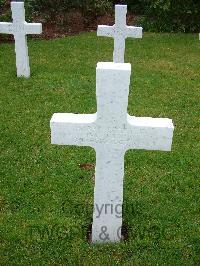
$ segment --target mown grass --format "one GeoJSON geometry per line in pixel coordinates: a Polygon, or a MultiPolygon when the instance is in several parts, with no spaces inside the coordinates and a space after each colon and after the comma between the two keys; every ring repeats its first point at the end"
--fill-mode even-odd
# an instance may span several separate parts
{"type": "Polygon", "coordinates": [[[92,245],[87,242],[87,230],[91,222],[93,201],[94,169],[80,168],[80,164],[88,163],[95,164],[95,152],[89,148],[52,146],[50,142],[50,131],[49,124],[52,114],[56,112],[95,113],[96,109],[95,86],[95,69],[97,61],[112,61],[112,39],[98,38],[93,32],[78,36],[48,41],[29,41],[29,50],[32,74],[30,79],[16,78],[14,46],[10,44],[0,44],[1,136],[1,195],[0,199],[1,217],[1,265],[175,265],[200,265],[199,195],[200,176],[199,161],[200,151],[199,132],[200,44],[197,35],[175,34],[145,34],[143,40],[127,40],[126,61],[132,63],[132,75],[128,110],[130,115],[173,118],[175,128],[172,153],[129,150],[126,155],[125,162],[124,206],[123,218],[128,230],[128,240],[122,243],[105,245],[92,245]]]}

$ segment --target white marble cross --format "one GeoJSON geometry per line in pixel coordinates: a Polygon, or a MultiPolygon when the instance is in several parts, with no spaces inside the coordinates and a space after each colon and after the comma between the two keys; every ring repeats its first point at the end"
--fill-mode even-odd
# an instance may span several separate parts
{"type": "Polygon", "coordinates": [[[95,149],[96,153],[95,187],[94,192],[94,211],[93,215],[92,242],[112,242],[121,240],[122,213],[123,193],[124,161],[125,152],[130,149],[160,150],[167,151],[171,151],[172,140],[174,127],[171,119],[163,118],[148,118],[144,117],[138,118],[127,114],[128,99],[131,69],[131,64],[109,63],[98,63],[96,71],[97,114],[82,114],[58,113],[54,114],[50,122],[51,130],[51,140],[52,144],[65,145],[89,146],[95,149]]]}
{"type": "Polygon", "coordinates": [[[125,46],[125,42],[126,38],[130,37],[135,38],[142,38],[142,27],[127,26],[126,23],[127,6],[125,5],[115,5],[115,25],[113,26],[108,26],[102,25],[98,26],[97,34],[98,36],[102,36],[113,37],[114,39],[114,44],[113,61],[116,63],[124,63],[125,46]]]}
{"type": "Polygon", "coordinates": [[[27,43],[27,39],[26,35],[29,34],[40,34],[42,31],[42,24],[40,23],[28,23],[25,21],[25,17],[24,2],[11,2],[11,7],[12,13],[13,23],[0,22],[0,33],[8,34],[12,34],[14,35],[15,43],[16,63],[17,71],[17,76],[19,77],[23,76],[24,77],[30,77],[30,71],[29,60],[27,43]]]}

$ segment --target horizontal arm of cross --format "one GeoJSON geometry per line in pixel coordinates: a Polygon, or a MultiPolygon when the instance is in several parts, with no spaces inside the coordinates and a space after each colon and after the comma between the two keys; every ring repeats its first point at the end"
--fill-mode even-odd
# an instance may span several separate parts
{"type": "Polygon", "coordinates": [[[128,26],[126,30],[126,35],[127,37],[138,38],[142,38],[142,34],[143,28],[141,27],[128,26]]]}
{"type": "Polygon", "coordinates": [[[4,34],[8,34],[12,33],[12,23],[2,22],[0,22],[0,33],[4,34]]]}
{"type": "Polygon", "coordinates": [[[127,118],[130,130],[128,135],[129,135],[128,145],[129,145],[128,149],[137,149],[154,150],[169,151],[171,150],[172,142],[174,127],[171,119],[165,118],[150,118],[142,117],[140,118],[129,116],[129,114],[127,118]]]}
{"type": "Polygon", "coordinates": [[[89,115],[83,114],[58,113],[54,114],[50,122],[51,132],[51,142],[52,144],[63,145],[72,145],[85,146],[89,146],[93,147],[95,130],[93,130],[93,124],[95,123],[96,119],[96,114],[87,114],[89,115]]]}
{"type": "Polygon", "coordinates": [[[114,28],[113,26],[109,26],[101,25],[99,26],[98,27],[97,32],[97,36],[101,36],[114,37],[114,28]]]}
{"type": "Polygon", "coordinates": [[[42,32],[42,24],[40,23],[25,23],[26,29],[26,34],[41,34],[42,32]]]}

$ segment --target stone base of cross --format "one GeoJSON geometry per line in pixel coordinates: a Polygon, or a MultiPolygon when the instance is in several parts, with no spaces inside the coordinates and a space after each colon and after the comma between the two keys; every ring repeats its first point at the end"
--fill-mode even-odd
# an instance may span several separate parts
{"type": "Polygon", "coordinates": [[[144,117],[138,118],[127,114],[128,99],[131,69],[131,64],[111,63],[98,63],[96,70],[96,85],[97,107],[97,113],[93,114],[70,114],[60,113],[54,114],[50,122],[51,130],[51,140],[52,144],[63,145],[68,145],[89,146],[95,149],[96,153],[95,185],[94,192],[94,207],[92,233],[92,242],[113,242],[121,240],[122,213],[123,195],[124,159],[125,152],[130,149],[160,150],[165,151],[170,151],[171,149],[174,126],[171,119],[163,118],[148,118],[144,117]]]}
{"type": "Polygon", "coordinates": [[[0,33],[9,34],[14,34],[15,44],[16,61],[17,75],[19,77],[26,77],[26,78],[30,77],[30,72],[29,59],[28,52],[27,39],[26,35],[29,34],[38,34],[42,33],[42,24],[40,23],[28,23],[25,21],[25,17],[24,2],[11,2],[11,7],[12,13],[13,23],[0,22],[0,33]]]}

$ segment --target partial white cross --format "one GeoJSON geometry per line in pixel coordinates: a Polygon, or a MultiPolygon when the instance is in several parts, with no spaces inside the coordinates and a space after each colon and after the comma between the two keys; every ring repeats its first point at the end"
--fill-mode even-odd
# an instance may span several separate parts
{"type": "Polygon", "coordinates": [[[25,21],[25,17],[24,2],[11,2],[11,7],[12,13],[13,23],[0,22],[0,33],[9,34],[14,34],[15,44],[16,61],[17,73],[18,78],[22,76],[26,77],[30,77],[30,73],[29,58],[28,53],[27,38],[26,34],[38,34],[42,33],[42,24],[40,23],[28,23],[25,21]]]}
{"type": "Polygon", "coordinates": [[[171,151],[172,140],[174,127],[171,119],[163,118],[138,118],[127,114],[128,99],[131,69],[131,64],[102,63],[98,63],[96,71],[97,79],[96,84],[97,106],[97,113],[93,114],[72,114],[58,113],[54,114],[50,122],[51,130],[51,140],[52,144],[65,145],[89,146],[95,149],[96,153],[95,187],[94,192],[94,211],[93,215],[92,242],[109,242],[120,241],[121,235],[122,218],[120,214],[123,201],[124,156],[126,151],[130,149],[160,150],[165,151],[171,151]]]}
{"type": "Polygon", "coordinates": [[[115,25],[113,26],[108,26],[102,25],[98,26],[97,35],[98,36],[102,36],[113,37],[114,39],[114,44],[113,61],[116,63],[124,63],[125,46],[125,42],[126,38],[130,37],[135,38],[142,38],[142,27],[127,26],[126,23],[127,6],[125,5],[115,5],[115,25]]]}

